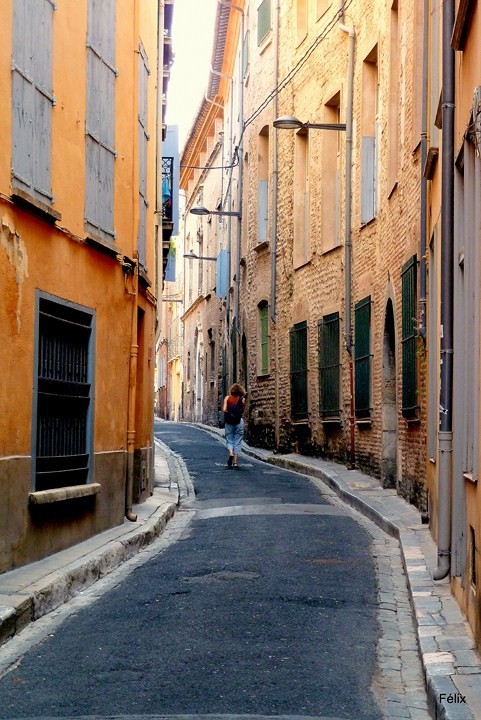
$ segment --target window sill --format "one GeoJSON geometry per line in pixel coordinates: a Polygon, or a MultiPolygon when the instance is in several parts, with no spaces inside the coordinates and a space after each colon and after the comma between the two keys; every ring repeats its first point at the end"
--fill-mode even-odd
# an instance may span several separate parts
{"type": "Polygon", "coordinates": [[[37,199],[26,192],[16,187],[12,192],[11,197],[14,203],[18,204],[26,210],[40,217],[50,223],[55,223],[61,220],[61,214],[53,209],[48,205],[37,199]]]}
{"type": "Polygon", "coordinates": [[[270,244],[269,241],[263,241],[254,246],[253,248],[255,252],[260,252],[268,249],[270,244]]]}
{"type": "Polygon", "coordinates": [[[419,417],[412,417],[410,418],[404,418],[408,426],[418,426],[422,423],[421,422],[419,417]]]}
{"type": "Polygon", "coordinates": [[[261,56],[267,48],[271,45],[272,41],[272,28],[261,41],[258,45],[259,53],[261,56]]]}
{"type": "Polygon", "coordinates": [[[309,420],[308,418],[304,418],[306,419],[292,420],[292,426],[298,427],[299,426],[308,426],[309,424],[309,420]]]}
{"type": "Polygon", "coordinates": [[[477,485],[478,481],[477,478],[474,477],[472,473],[466,472],[464,474],[463,472],[463,477],[466,481],[471,483],[475,485],[477,485]]]}
{"type": "Polygon", "coordinates": [[[139,280],[141,285],[146,289],[152,286],[152,282],[148,275],[148,273],[147,268],[144,268],[140,267],[139,270],[139,280]]]}
{"type": "Polygon", "coordinates": [[[341,426],[342,425],[342,421],[340,416],[338,417],[332,417],[322,418],[321,421],[322,425],[335,426],[341,426]]]}
{"type": "Polygon", "coordinates": [[[355,423],[358,428],[361,429],[370,429],[372,426],[372,419],[370,418],[364,418],[362,419],[356,419],[355,423]]]}
{"type": "Polygon", "coordinates": [[[121,254],[121,250],[118,246],[111,242],[92,233],[89,233],[85,239],[86,243],[91,246],[95,249],[99,251],[112,257],[116,257],[121,254]]]}
{"type": "Polygon", "coordinates": [[[388,200],[390,200],[392,196],[393,196],[398,186],[398,182],[396,179],[393,184],[388,194],[388,200]]]}
{"type": "Polygon", "coordinates": [[[302,268],[306,267],[306,266],[311,264],[312,260],[312,257],[302,261],[297,264],[294,265],[294,271],[300,270],[302,268]]]}
{"type": "Polygon", "coordinates": [[[101,487],[100,483],[91,483],[86,485],[72,486],[29,493],[29,505],[41,505],[48,504],[76,499],[95,495],[100,493],[101,487]]]}
{"type": "Polygon", "coordinates": [[[342,243],[338,242],[337,244],[331,246],[331,247],[323,249],[321,247],[320,253],[318,253],[322,256],[328,255],[328,254],[333,252],[333,251],[337,250],[342,247],[342,243]]]}
{"type": "Polygon", "coordinates": [[[257,375],[257,380],[261,381],[266,379],[270,378],[270,373],[261,373],[257,375]]]}

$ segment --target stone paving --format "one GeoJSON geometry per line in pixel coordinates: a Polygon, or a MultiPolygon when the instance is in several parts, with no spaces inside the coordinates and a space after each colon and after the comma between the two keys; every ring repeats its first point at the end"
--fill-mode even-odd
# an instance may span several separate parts
{"type": "MultiPolygon", "coordinates": [[[[416,508],[406,502],[393,490],[383,489],[378,480],[336,463],[297,454],[277,455],[269,451],[250,447],[244,443],[243,452],[273,465],[307,475],[311,481],[323,488],[327,484],[339,498],[377,525],[384,533],[395,541],[388,554],[379,556],[380,599],[383,640],[380,644],[381,669],[389,670],[388,679],[394,684],[386,703],[388,717],[405,717],[420,720],[428,717],[421,695],[427,691],[427,704],[430,716],[436,720],[481,720],[481,658],[477,652],[470,627],[451,593],[449,579],[434,583],[432,572],[436,566],[437,552],[429,531],[416,508]],[[420,660],[422,684],[420,688],[415,656],[420,660]],[[407,588],[405,596],[401,597],[402,587],[407,588]],[[390,575],[395,595],[391,594],[390,575]],[[400,564],[395,571],[395,557],[400,564]],[[407,686],[408,679],[415,687],[407,686]],[[410,627],[415,630],[410,638],[410,627]]],[[[223,430],[197,424],[195,425],[222,440],[223,430]]]]}

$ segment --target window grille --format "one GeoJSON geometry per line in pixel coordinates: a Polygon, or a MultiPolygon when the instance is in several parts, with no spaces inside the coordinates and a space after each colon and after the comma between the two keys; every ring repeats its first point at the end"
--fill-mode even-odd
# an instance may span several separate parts
{"type": "Polygon", "coordinates": [[[258,15],[257,19],[258,21],[258,45],[262,44],[261,43],[271,30],[271,0],[263,0],[259,6],[257,11],[258,15]]]}
{"type": "Polygon", "coordinates": [[[320,408],[321,417],[340,417],[340,322],[339,313],[337,312],[325,316],[319,321],[318,332],[319,374],[320,408]]]}
{"type": "Polygon", "coordinates": [[[307,383],[308,370],[307,363],[307,322],[304,321],[293,326],[290,331],[290,376],[291,398],[291,413],[294,420],[300,420],[308,417],[308,406],[307,383]]]}
{"type": "Polygon", "coordinates": [[[415,418],[418,407],[417,398],[416,367],[416,347],[417,325],[416,300],[416,279],[417,259],[415,254],[403,267],[402,272],[402,413],[405,418],[415,418]]]}
{"type": "Polygon", "coordinates": [[[371,354],[370,350],[371,342],[371,297],[369,296],[355,304],[355,415],[359,418],[369,418],[371,413],[370,402],[371,374],[371,354]]]}
{"type": "Polygon", "coordinates": [[[39,304],[38,336],[37,389],[35,487],[37,491],[87,483],[89,474],[89,448],[91,392],[91,353],[93,314],[59,303],[41,297],[39,304]]]}

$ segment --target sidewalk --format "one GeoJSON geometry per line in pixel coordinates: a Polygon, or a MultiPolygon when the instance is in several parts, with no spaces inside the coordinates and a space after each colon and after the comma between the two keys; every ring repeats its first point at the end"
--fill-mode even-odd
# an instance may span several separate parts
{"type": "MultiPolygon", "coordinates": [[[[416,508],[397,495],[396,491],[383,489],[378,480],[335,463],[297,454],[276,455],[269,451],[253,448],[243,443],[243,453],[282,468],[304,474],[317,486],[326,484],[345,502],[370,519],[399,542],[402,561],[405,569],[422,664],[425,674],[430,712],[434,720],[481,720],[481,659],[476,650],[471,630],[451,592],[448,579],[434,583],[431,573],[436,566],[437,550],[427,526],[422,524],[420,515],[416,508]]],[[[204,425],[194,425],[222,439],[224,430],[204,425]]]]}
{"type": "Polygon", "coordinates": [[[122,525],[112,528],[76,545],[41,560],[0,575],[0,645],[32,622],[55,609],[136,554],[153,541],[162,533],[168,521],[172,517],[181,498],[189,494],[189,488],[181,462],[164,444],[155,440],[154,493],[148,500],[134,507],[134,512],[137,516],[137,522],[124,521],[122,525]]]}

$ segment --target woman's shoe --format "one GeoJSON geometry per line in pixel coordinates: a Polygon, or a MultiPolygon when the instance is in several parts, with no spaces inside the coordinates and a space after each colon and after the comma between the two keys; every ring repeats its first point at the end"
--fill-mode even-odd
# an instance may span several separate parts
{"type": "Polygon", "coordinates": [[[234,468],[238,468],[239,467],[237,462],[234,462],[233,465],[234,468]]]}
{"type": "Polygon", "coordinates": [[[232,467],[233,460],[233,456],[231,455],[229,455],[227,462],[227,464],[229,468],[232,467]]]}

